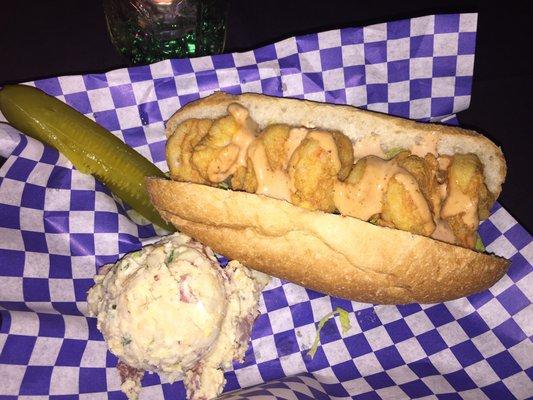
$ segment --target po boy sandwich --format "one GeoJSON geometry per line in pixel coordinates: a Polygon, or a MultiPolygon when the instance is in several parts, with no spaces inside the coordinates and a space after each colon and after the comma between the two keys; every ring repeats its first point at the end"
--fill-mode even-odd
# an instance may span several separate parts
{"type": "Polygon", "coordinates": [[[220,92],[191,103],[177,111],[167,123],[166,155],[171,180],[148,178],[147,184],[151,200],[163,218],[178,229],[211,247],[217,252],[258,270],[334,296],[365,302],[390,304],[439,302],[454,299],[488,288],[501,278],[508,268],[508,260],[481,252],[477,231],[480,220],[488,218],[490,209],[500,193],[507,170],[501,150],[487,138],[473,131],[430,123],[421,123],[346,106],[334,105],[255,94],[231,95],[220,92]]]}

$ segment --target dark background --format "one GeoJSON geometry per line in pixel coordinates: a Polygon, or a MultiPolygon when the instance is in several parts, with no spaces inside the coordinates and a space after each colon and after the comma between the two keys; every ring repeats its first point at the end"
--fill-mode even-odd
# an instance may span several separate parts
{"type": "MultiPolygon", "coordinates": [[[[508,163],[508,177],[499,200],[529,231],[533,231],[533,214],[531,210],[531,167],[528,163],[533,157],[529,139],[532,113],[530,97],[533,93],[533,68],[528,58],[532,50],[532,2],[447,1],[380,1],[337,1],[271,0],[265,1],[243,0],[230,0],[226,51],[246,50],[297,34],[348,26],[356,26],[441,12],[458,12],[475,11],[479,13],[477,44],[471,107],[458,115],[462,125],[480,131],[502,147],[508,163]]],[[[19,82],[52,76],[104,71],[128,65],[117,53],[108,38],[101,0],[80,0],[17,1],[2,1],[0,12],[0,83],[19,82]]]]}

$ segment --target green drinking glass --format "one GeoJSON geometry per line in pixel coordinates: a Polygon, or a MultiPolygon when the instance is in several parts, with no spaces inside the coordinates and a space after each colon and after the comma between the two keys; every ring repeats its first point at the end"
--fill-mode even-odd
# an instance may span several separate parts
{"type": "Polygon", "coordinates": [[[107,24],[111,39],[117,50],[133,64],[147,64],[165,59],[191,57],[221,53],[224,48],[226,25],[227,0],[103,0],[107,24]]]}

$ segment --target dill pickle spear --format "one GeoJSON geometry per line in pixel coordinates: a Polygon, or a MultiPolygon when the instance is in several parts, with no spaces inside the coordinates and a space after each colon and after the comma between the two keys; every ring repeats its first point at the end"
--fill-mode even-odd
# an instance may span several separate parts
{"type": "Polygon", "coordinates": [[[61,101],[48,95],[36,88],[24,85],[6,85],[0,91],[0,110],[10,124],[22,132],[55,148],[65,155],[80,172],[93,175],[102,182],[115,194],[145,218],[169,231],[175,231],[174,227],[163,220],[150,202],[144,183],[145,176],[165,177],[164,173],[152,163],[107,130],[61,101]]]}

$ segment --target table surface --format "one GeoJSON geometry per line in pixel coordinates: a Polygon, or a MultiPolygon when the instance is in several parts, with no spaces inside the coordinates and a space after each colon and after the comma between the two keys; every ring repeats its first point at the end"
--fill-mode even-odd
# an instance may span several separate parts
{"type": "MultiPolygon", "coordinates": [[[[531,129],[525,122],[530,118],[532,103],[529,96],[533,91],[533,69],[526,58],[531,50],[529,41],[533,36],[531,19],[533,2],[506,3],[504,8],[497,2],[463,0],[459,1],[435,1],[431,0],[400,2],[375,0],[364,2],[330,0],[326,2],[272,0],[261,2],[246,0],[230,0],[226,51],[248,50],[293,35],[348,26],[356,26],[441,12],[479,12],[477,43],[471,105],[469,109],[458,114],[462,126],[475,129],[489,137],[502,148],[507,160],[508,176],[499,200],[509,212],[531,232],[533,227],[533,213],[531,209],[531,173],[533,169],[529,165],[530,152],[528,134],[531,129]]],[[[65,0],[3,1],[0,17],[0,84],[25,81],[52,76],[105,71],[126,66],[127,62],[116,53],[108,37],[101,0],[69,1],[65,0]]]]}

